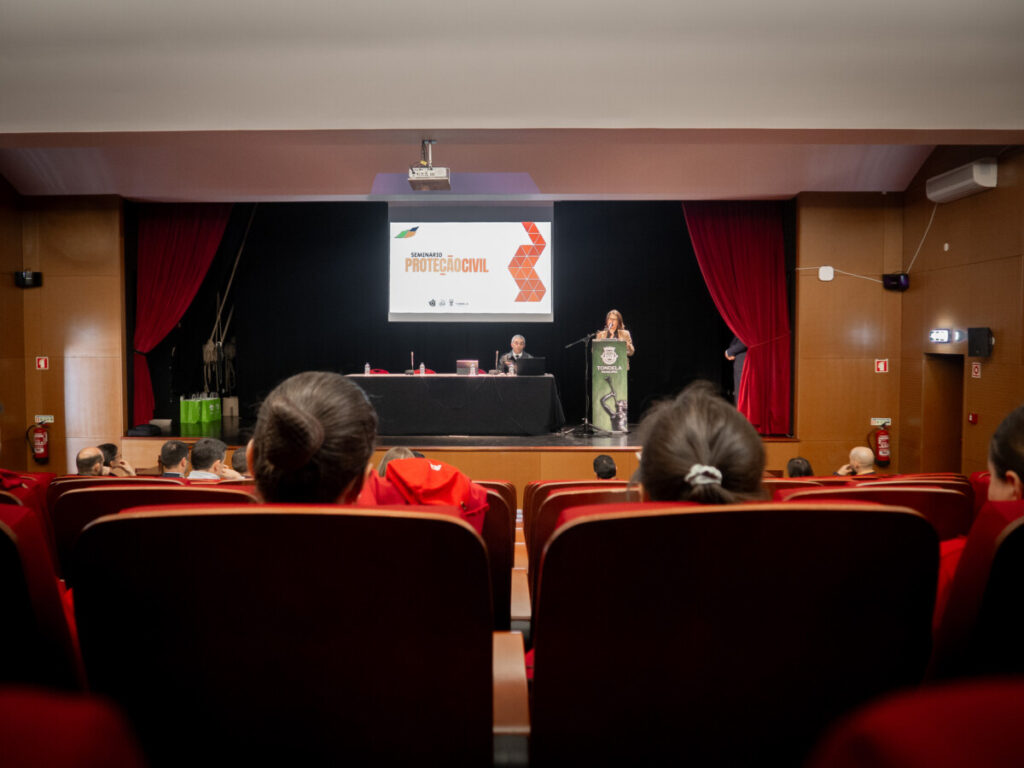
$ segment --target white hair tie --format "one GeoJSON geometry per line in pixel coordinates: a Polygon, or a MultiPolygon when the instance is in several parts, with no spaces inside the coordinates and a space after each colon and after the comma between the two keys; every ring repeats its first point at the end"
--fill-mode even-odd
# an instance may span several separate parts
{"type": "Polygon", "coordinates": [[[684,480],[693,485],[720,484],[722,479],[722,473],[716,467],[699,464],[693,464],[684,480]]]}

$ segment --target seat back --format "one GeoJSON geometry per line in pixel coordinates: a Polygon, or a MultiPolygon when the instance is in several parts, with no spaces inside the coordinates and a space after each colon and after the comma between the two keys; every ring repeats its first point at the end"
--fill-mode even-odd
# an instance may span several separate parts
{"type": "Polygon", "coordinates": [[[540,561],[543,550],[556,528],[559,517],[567,509],[571,507],[602,504],[620,504],[626,502],[636,502],[640,500],[639,490],[625,487],[589,487],[580,489],[555,490],[544,497],[535,513],[530,532],[526,539],[528,573],[531,597],[534,593],[540,561]]]}
{"type": "Polygon", "coordinates": [[[861,481],[860,485],[866,485],[870,487],[879,486],[888,486],[897,485],[901,486],[945,488],[962,492],[969,497],[973,509],[974,499],[974,489],[970,482],[961,475],[912,475],[861,481]]]}
{"type": "Polygon", "coordinates": [[[531,765],[691,763],[695,765],[798,764],[826,724],[845,711],[888,690],[920,681],[927,660],[938,551],[935,531],[921,516],[907,509],[853,504],[843,506],[760,503],[714,507],[624,512],[575,519],[557,530],[545,549],[534,612],[533,633],[535,660],[532,696],[531,765]]]}
{"type": "Polygon", "coordinates": [[[551,493],[564,490],[580,490],[592,488],[603,489],[626,488],[629,484],[627,480],[600,480],[592,479],[536,481],[529,483],[524,490],[523,507],[523,522],[525,539],[529,542],[531,535],[532,524],[541,503],[551,493]]]}
{"type": "Polygon", "coordinates": [[[779,491],[794,489],[799,489],[803,490],[823,487],[822,483],[815,480],[796,478],[769,478],[767,477],[762,479],[762,485],[771,495],[773,499],[778,500],[778,495],[779,491]]]}
{"type": "Polygon", "coordinates": [[[333,506],[268,505],[248,508],[191,508],[177,512],[131,512],[99,519],[83,530],[76,552],[76,613],[90,687],[115,699],[132,719],[151,762],[171,765],[208,764],[486,764],[492,760],[492,623],[486,552],[481,539],[466,522],[418,508],[412,511],[382,511],[333,506]]]}
{"type": "Polygon", "coordinates": [[[185,485],[183,478],[173,478],[158,476],[119,477],[109,476],[83,476],[71,475],[56,478],[48,485],[46,503],[47,510],[52,510],[58,497],[68,490],[97,486],[126,485],[142,484],[149,485],[161,484],[176,485],[185,485]]]}
{"type": "Polygon", "coordinates": [[[853,487],[814,489],[787,493],[787,501],[805,500],[818,502],[827,499],[870,502],[911,508],[923,515],[935,527],[941,541],[967,534],[972,520],[972,504],[968,496],[958,490],[912,485],[892,485],[861,482],[853,487]]]}
{"type": "Polygon", "coordinates": [[[492,488],[487,488],[488,507],[484,518],[482,536],[487,549],[490,572],[493,612],[496,630],[509,630],[511,619],[511,585],[514,560],[515,530],[515,510],[509,507],[506,497],[492,488]]]}
{"type": "Polygon", "coordinates": [[[0,684],[25,684],[72,689],[78,688],[82,682],[77,648],[64,616],[57,582],[42,531],[30,507],[6,507],[0,515],[0,614],[3,618],[0,634],[0,684]]]}
{"type": "Polygon", "coordinates": [[[1007,526],[998,536],[991,568],[984,592],[974,632],[967,650],[966,669],[970,674],[995,675],[1024,675],[1024,609],[1024,518],[1019,518],[1007,526]]]}
{"type": "Polygon", "coordinates": [[[58,573],[69,585],[73,585],[73,551],[79,535],[88,523],[105,515],[117,514],[131,507],[173,504],[243,504],[256,502],[254,497],[242,488],[222,488],[206,486],[189,486],[177,484],[155,484],[133,483],[129,485],[97,485],[69,490],[57,497],[51,516],[56,547],[58,573]]]}
{"type": "Polygon", "coordinates": [[[1015,766],[1024,754],[1024,730],[1020,726],[1021,703],[1024,699],[1024,681],[1017,679],[997,679],[928,686],[894,695],[868,705],[838,725],[819,746],[805,768],[876,768],[883,766],[958,768],[965,766],[1015,766]]]}
{"type": "Polygon", "coordinates": [[[972,658],[976,649],[974,638],[979,616],[1000,538],[1014,522],[1024,518],[1024,502],[1017,501],[987,502],[972,525],[958,562],[949,591],[948,599],[939,619],[929,670],[929,677],[938,679],[962,676],[977,669],[978,660],[972,658]]]}
{"type": "Polygon", "coordinates": [[[501,494],[514,515],[518,510],[517,492],[515,487],[511,482],[498,480],[475,480],[474,478],[473,482],[489,490],[494,490],[501,494]]]}

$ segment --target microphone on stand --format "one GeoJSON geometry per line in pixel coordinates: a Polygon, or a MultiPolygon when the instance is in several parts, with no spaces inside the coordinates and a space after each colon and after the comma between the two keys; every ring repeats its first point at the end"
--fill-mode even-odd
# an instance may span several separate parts
{"type": "Polygon", "coordinates": [[[497,372],[499,365],[499,350],[495,350],[495,361],[494,368],[497,372]]]}

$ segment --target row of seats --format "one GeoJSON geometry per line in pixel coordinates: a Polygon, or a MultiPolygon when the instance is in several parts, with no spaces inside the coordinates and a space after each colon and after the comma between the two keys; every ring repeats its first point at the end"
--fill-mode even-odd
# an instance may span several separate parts
{"type": "MultiPolygon", "coordinates": [[[[104,519],[88,528],[75,552],[76,607],[90,685],[110,693],[129,711],[149,754],[175,761],[184,756],[163,729],[165,719],[196,708],[193,698],[202,690],[195,729],[232,754],[248,749],[282,757],[301,738],[308,758],[392,754],[424,762],[480,762],[482,751],[512,751],[525,732],[525,690],[515,674],[515,635],[497,632],[496,573],[509,574],[509,564],[496,565],[496,539],[511,564],[512,521],[509,487],[494,487],[488,501],[504,511],[466,553],[447,554],[448,531],[412,524],[435,519],[427,510],[366,511],[345,508],[185,507],[104,519]],[[393,707],[397,723],[406,711],[356,684],[365,677],[404,697],[403,685],[417,683],[425,657],[433,660],[455,692],[432,677],[433,707],[480,728],[448,708],[472,673],[450,656],[454,649],[479,659],[481,641],[462,638],[450,612],[483,602],[432,582],[437,569],[486,586],[488,640],[486,738],[445,730],[447,738],[477,745],[472,755],[438,748],[419,730],[396,742],[346,710],[322,686],[347,690],[369,714],[393,707]],[[253,636],[292,647],[290,652],[252,649],[253,636]],[[281,701],[310,700],[282,722],[281,701]],[[334,724],[337,713],[356,720],[361,736],[334,724]],[[409,578],[431,582],[430,597],[408,587],[409,578]],[[417,556],[390,547],[408,535],[417,556]],[[376,641],[370,635],[386,625],[398,638],[376,641]],[[322,685],[305,679],[315,666],[328,678],[322,685]],[[463,607],[433,605],[436,596],[450,597],[463,607]],[[183,568],[177,581],[162,587],[159,580],[183,568]],[[304,599],[278,607],[297,589],[304,599]],[[191,671],[176,666],[187,656],[195,666],[191,671]],[[396,603],[389,589],[409,592],[396,603]],[[197,621],[190,632],[173,624],[197,621]]],[[[571,759],[603,763],[669,755],[705,762],[750,762],[757,752],[795,765],[837,715],[897,685],[919,682],[928,662],[938,538],[933,527],[913,513],[876,506],[802,503],[709,508],[607,503],[553,530],[536,558],[532,748],[534,765],[571,759]],[[727,721],[750,736],[716,743],[727,721]]],[[[972,540],[968,538],[962,563],[973,562],[972,540]]],[[[442,714],[429,727],[452,728],[442,714]]],[[[597,492],[627,493],[602,483],[597,492]]]]}

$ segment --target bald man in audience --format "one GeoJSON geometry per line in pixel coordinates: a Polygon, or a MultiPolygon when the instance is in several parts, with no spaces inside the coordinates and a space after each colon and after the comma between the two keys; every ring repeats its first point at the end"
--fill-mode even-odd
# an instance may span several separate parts
{"type": "Polygon", "coordinates": [[[76,458],[77,474],[85,476],[99,476],[103,474],[103,454],[98,447],[85,447],[77,454],[76,458]]]}
{"type": "Polygon", "coordinates": [[[837,470],[834,474],[840,476],[852,476],[875,475],[874,462],[875,458],[871,449],[864,446],[857,446],[850,451],[849,458],[849,463],[844,465],[837,470]]]}

